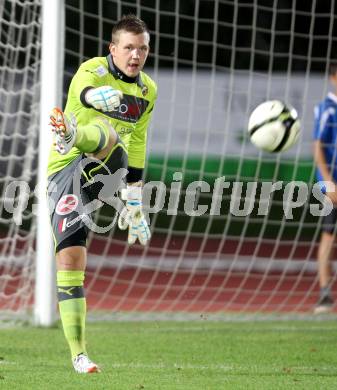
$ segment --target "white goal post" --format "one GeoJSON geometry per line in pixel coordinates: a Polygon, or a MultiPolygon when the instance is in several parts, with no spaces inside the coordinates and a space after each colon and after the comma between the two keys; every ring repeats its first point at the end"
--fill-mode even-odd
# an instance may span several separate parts
{"type": "MultiPolygon", "coordinates": [[[[256,316],[268,318],[272,315],[309,318],[318,296],[316,255],[322,219],[315,212],[321,204],[313,194],[315,171],[312,155],[313,108],[328,92],[327,66],[337,47],[334,28],[335,12],[334,2],[292,2],[277,0],[264,5],[257,1],[243,2],[228,0],[169,1],[145,0],[130,1],[112,0],[3,0],[0,6],[0,321],[27,320],[47,327],[57,319],[53,249],[45,201],[46,167],[50,142],[48,113],[52,107],[64,105],[70,80],[79,65],[89,57],[106,56],[112,25],[124,14],[135,13],[147,22],[151,33],[151,50],[145,70],[157,82],[159,94],[148,136],[148,158],[145,173],[147,198],[153,237],[148,247],[128,246],[125,234],[115,226],[105,234],[90,233],[88,240],[88,266],[85,283],[89,319],[98,319],[228,319],[256,316]],[[300,141],[287,152],[279,154],[262,153],[251,144],[246,131],[249,114],[257,105],[267,99],[281,99],[293,105],[299,113],[302,128],[300,141]]],[[[114,214],[105,205],[96,216],[97,225],[108,226],[114,214]]],[[[333,272],[332,289],[336,288],[336,278],[333,272]]]]}
{"type": "Polygon", "coordinates": [[[46,170],[51,142],[51,135],[48,126],[50,120],[48,114],[53,107],[61,107],[62,99],[64,47],[64,0],[42,0],[42,29],[41,62],[41,85],[39,135],[38,186],[37,193],[38,197],[37,220],[36,270],[35,285],[34,322],[42,326],[50,326],[56,321],[56,284],[54,250],[54,246],[51,231],[46,227],[50,226],[49,215],[46,196],[47,179],[46,170]]]}

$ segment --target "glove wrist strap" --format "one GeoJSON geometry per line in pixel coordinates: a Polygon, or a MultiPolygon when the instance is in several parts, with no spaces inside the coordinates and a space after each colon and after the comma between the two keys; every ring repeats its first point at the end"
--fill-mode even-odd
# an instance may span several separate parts
{"type": "Polygon", "coordinates": [[[136,186],[132,186],[128,185],[127,188],[122,189],[121,192],[121,199],[124,200],[136,200],[141,201],[142,199],[142,187],[136,186]]]}

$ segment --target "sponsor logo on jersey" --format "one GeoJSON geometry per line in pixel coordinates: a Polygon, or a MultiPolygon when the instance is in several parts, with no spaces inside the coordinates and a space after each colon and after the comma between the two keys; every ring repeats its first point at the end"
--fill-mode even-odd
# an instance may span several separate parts
{"type": "Polygon", "coordinates": [[[137,117],[139,114],[139,110],[140,112],[139,106],[136,104],[130,104],[128,105],[124,103],[123,103],[115,110],[120,114],[126,116],[130,116],[137,117]]]}
{"type": "Polygon", "coordinates": [[[129,109],[128,105],[127,105],[123,103],[118,107],[118,112],[123,115],[128,114],[126,113],[130,110],[129,109]]]}
{"type": "Polygon", "coordinates": [[[143,86],[141,91],[143,96],[146,96],[148,93],[148,87],[145,85],[143,86]]]}
{"type": "Polygon", "coordinates": [[[83,220],[89,220],[89,218],[86,214],[82,214],[80,215],[79,215],[75,218],[69,221],[68,222],[68,217],[63,219],[59,221],[58,225],[58,229],[59,233],[61,233],[77,223],[83,220]]]}
{"type": "Polygon", "coordinates": [[[95,70],[96,73],[101,77],[107,74],[108,72],[108,71],[105,67],[101,65],[102,66],[97,67],[95,70]]]}
{"type": "Polygon", "coordinates": [[[123,136],[129,134],[133,132],[133,128],[131,127],[120,126],[116,126],[116,131],[117,131],[119,135],[123,136]]]}
{"type": "Polygon", "coordinates": [[[136,123],[140,118],[147,108],[149,103],[150,102],[142,98],[124,94],[122,102],[116,111],[104,112],[104,114],[114,119],[118,119],[127,122],[132,123],[136,123]]]}
{"type": "Polygon", "coordinates": [[[128,107],[128,114],[135,117],[138,116],[139,116],[140,110],[139,106],[136,104],[130,104],[128,107]]]}
{"type": "Polygon", "coordinates": [[[77,208],[78,204],[78,198],[76,195],[72,194],[68,194],[61,197],[56,206],[56,210],[55,210],[58,215],[65,215],[69,214],[77,208]]]}

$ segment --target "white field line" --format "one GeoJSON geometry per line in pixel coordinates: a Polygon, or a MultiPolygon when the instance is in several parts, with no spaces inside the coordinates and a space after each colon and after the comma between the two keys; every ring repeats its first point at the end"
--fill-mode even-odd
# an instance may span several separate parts
{"type": "MultiPolygon", "coordinates": [[[[216,271],[224,271],[229,269],[237,271],[246,271],[248,265],[252,260],[252,256],[241,256],[234,261],[234,255],[225,255],[219,259],[214,259],[213,256],[208,257],[204,255],[202,259],[198,259],[191,257],[185,257],[179,260],[178,272],[189,272],[193,268],[195,272],[216,271]]],[[[94,268],[98,267],[107,268],[138,268],[146,270],[150,270],[157,269],[159,260],[156,256],[149,256],[141,259],[137,256],[129,256],[121,261],[120,257],[111,256],[107,257],[89,254],[88,259],[88,268],[94,268]]],[[[254,265],[253,270],[257,272],[263,272],[267,270],[272,271],[284,271],[286,267],[287,272],[294,272],[299,271],[311,273],[317,273],[317,267],[316,262],[313,258],[309,260],[283,259],[258,258],[254,265]]],[[[160,270],[170,272],[177,269],[177,258],[173,257],[166,257],[160,264],[160,270]]],[[[337,264],[332,266],[337,272],[337,264]]]]}
{"type": "Polygon", "coordinates": [[[285,374],[292,374],[304,372],[322,372],[337,373],[337,368],[334,366],[327,367],[303,366],[287,366],[283,367],[282,365],[275,366],[271,365],[265,366],[256,365],[252,366],[250,365],[244,366],[240,365],[212,364],[202,365],[204,364],[198,364],[172,363],[174,364],[160,363],[147,364],[141,363],[116,363],[109,364],[109,367],[116,369],[120,369],[149,370],[166,370],[170,369],[183,370],[201,370],[208,371],[206,370],[231,372],[233,371],[237,372],[239,370],[252,373],[267,372],[282,372],[285,374]]]}
{"type": "MultiPolygon", "coordinates": [[[[185,257],[179,260],[178,272],[190,272],[192,268],[196,272],[204,273],[210,270],[215,271],[225,271],[229,269],[232,271],[246,271],[247,264],[251,264],[252,256],[240,256],[237,258],[233,255],[225,255],[219,259],[215,259],[211,256],[204,255],[202,258],[185,257]]],[[[118,269],[137,268],[147,270],[157,270],[159,258],[155,256],[149,256],[145,258],[139,258],[139,256],[130,256],[122,258],[118,256],[105,256],[88,254],[88,268],[93,269],[98,267],[107,268],[118,269]]],[[[255,259],[254,265],[251,271],[262,272],[268,271],[283,272],[299,272],[317,273],[316,259],[305,260],[289,259],[282,259],[260,258],[255,259]]],[[[12,256],[4,258],[0,257],[0,266],[9,266],[23,267],[27,262],[27,256],[12,256]]],[[[170,272],[177,271],[177,257],[166,257],[160,264],[160,270],[170,272]]],[[[337,273],[337,264],[332,264],[333,270],[337,273]]]]}
{"type": "MultiPolygon", "coordinates": [[[[235,325],[231,326],[221,327],[207,327],[207,325],[200,327],[163,327],[159,326],[154,328],[141,327],[133,330],[129,328],[125,329],[111,329],[112,334],[121,334],[125,333],[129,334],[134,332],[138,334],[147,333],[194,333],[217,332],[222,332],[226,329],[232,333],[242,333],[244,329],[240,328],[235,328],[235,325]]],[[[250,326],[248,325],[245,327],[246,331],[251,331],[255,333],[278,332],[286,332],[303,333],[303,329],[297,327],[285,326],[270,327],[258,326],[250,326]]],[[[318,332],[320,333],[333,332],[337,333],[337,323],[336,326],[328,326],[330,327],[319,326],[305,327],[305,332],[318,332]]],[[[103,331],[107,328],[93,326],[92,330],[96,332],[103,331]]]]}

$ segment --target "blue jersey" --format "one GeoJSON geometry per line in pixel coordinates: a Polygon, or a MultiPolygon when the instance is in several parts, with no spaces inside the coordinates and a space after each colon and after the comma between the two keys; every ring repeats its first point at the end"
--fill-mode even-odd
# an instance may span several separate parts
{"type": "MultiPolygon", "coordinates": [[[[329,169],[335,181],[337,182],[337,96],[332,93],[328,93],[327,97],[318,105],[315,108],[314,133],[314,139],[321,141],[324,155],[329,169]]],[[[323,179],[321,172],[317,168],[316,175],[318,181],[322,181],[323,179]]]]}

